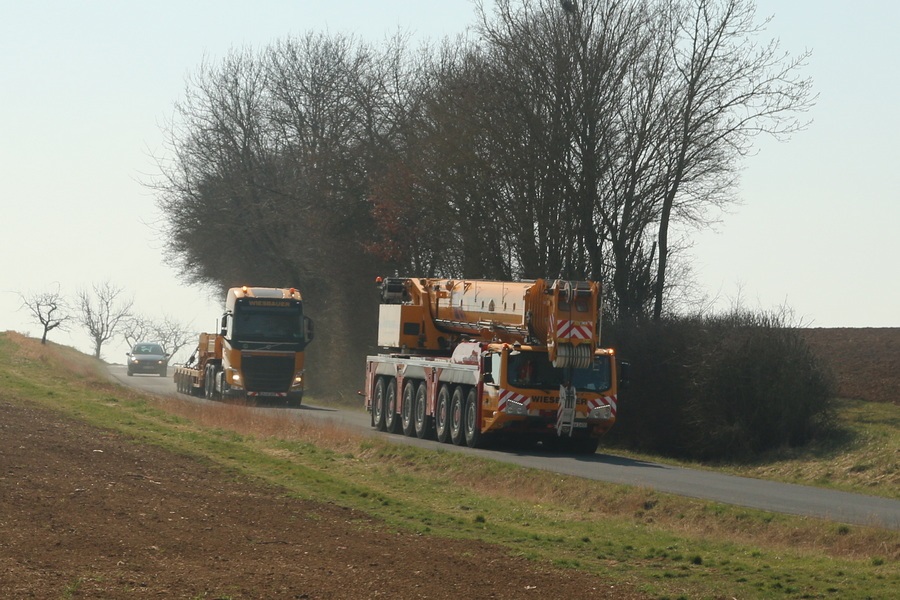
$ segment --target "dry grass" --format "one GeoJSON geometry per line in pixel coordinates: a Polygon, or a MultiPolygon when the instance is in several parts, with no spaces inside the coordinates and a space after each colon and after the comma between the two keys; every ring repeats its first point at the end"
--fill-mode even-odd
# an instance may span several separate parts
{"type": "Polygon", "coordinates": [[[693,539],[729,540],[738,543],[814,551],[834,557],[857,558],[883,556],[900,561],[900,536],[895,532],[876,528],[854,527],[824,521],[771,514],[735,507],[727,507],[703,501],[671,496],[640,487],[618,486],[543,472],[519,469],[501,473],[493,472],[487,478],[482,470],[463,464],[455,471],[441,473],[442,477],[469,488],[480,494],[498,499],[511,498],[528,501],[542,507],[558,507],[563,513],[560,518],[574,520],[602,517],[624,518],[693,539]]]}
{"type": "Polygon", "coordinates": [[[49,341],[45,344],[41,344],[39,340],[25,336],[16,332],[9,331],[5,334],[19,349],[17,356],[22,362],[29,361],[36,361],[44,364],[62,373],[73,374],[92,382],[106,381],[104,364],[91,357],[69,347],[59,345],[49,341]]]}
{"type": "MultiPolygon", "coordinates": [[[[290,414],[256,411],[240,405],[199,403],[174,398],[151,401],[160,408],[207,428],[222,429],[257,438],[308,443],[346,457],[348,463],[368,462],[394,472],[446,483],[501,502],[508,499],[532,504],[538,512],[558,512],[557,518],[575,521],[586,519],[621,518],[693,539],[729,540],[737,543],[806,550],[836,557],[857,559],[878,556],[900,561],[900,538],[897,533],[881,529],[841,525],[823,521],[776,515],[768,515],[741,508],[713,506],[708,502],[677,497],[638,487],[613,485],[545,472],[515,468],[498,468],[492,463],[444,453],[439,464],[411,459],[411,455],[430,453],[409,448],[396,449],[387,441],[375,440],[329,422],[307,419],[290,414]]],[[[272,450],[271,454],[289,459],[289,453],[272,450]]]]}
{"type": "Polygon", "coordinates": [[[340,427],[331,422],[306,419],[296,416],[296,412],[283,413],[259,410],[238,402],[220,403],[197,402],[176,397],[153,398],[149,400],[153,405],[168,413],[182,417],[205,428],[222,429],[261,439],[274,439],[305,442],[338,452],[346,452],[358,449],[364,436],[346,428],[340,427]]]}

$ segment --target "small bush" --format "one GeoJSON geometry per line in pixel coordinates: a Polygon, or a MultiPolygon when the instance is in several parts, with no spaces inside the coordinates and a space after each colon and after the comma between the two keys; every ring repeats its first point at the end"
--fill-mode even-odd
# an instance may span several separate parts
{"type": "Polygon", "coordinates": [[[663,322],[626,327],[619,325],[607,328],[620,355],[632,364],[632,380],[629,388],[621,392],[615,436],[633,449],[689,458],[723,460],[748,460],[765,451],[784,446],[800,446],[812,440],[827,422],[833,387],[829,375],[812,353],[798,330],[787,326],[784,316],[735,311],[721,316],[671,319],[663,322]]]}

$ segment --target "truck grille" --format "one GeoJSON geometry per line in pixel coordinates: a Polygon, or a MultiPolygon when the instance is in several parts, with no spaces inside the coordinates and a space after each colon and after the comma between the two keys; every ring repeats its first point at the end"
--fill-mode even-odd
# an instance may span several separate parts
{"type": "Polygon", "coordinates": [[[268,356],[242,355],[242,369],[246,391],[261,392],[287,392],[290,388],[294,375],[294,356],[268,356]]]}

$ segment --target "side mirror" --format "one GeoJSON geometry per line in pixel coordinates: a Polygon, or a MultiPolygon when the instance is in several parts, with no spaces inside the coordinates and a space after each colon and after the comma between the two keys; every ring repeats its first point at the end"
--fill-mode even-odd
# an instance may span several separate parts
{"type": "Polygon", "coordinates": [[[308,317],[304,317],[305,341],[308,343],[314,339],[314,330],[313,321],[308,317]]]}
{"type": "Polygon", "coordinates": [[[492,384],[494,383],[493,376],[491,373],[487,372],[485,373],[484,373],[482,377],[483,383],[488,384],[492,384]]]}

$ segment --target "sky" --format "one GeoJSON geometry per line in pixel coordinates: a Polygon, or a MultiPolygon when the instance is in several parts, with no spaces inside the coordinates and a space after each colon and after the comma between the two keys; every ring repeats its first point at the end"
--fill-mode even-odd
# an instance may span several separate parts
{"type": "MultiPolygon", "coordinates": [[[[159,0],[143,3],[106,0],[0,0],[0,328],[39,337],[41,330],[22,306],[20,295],[58,289],[69,299],[96,283],[108,282],[123,289],[138,314],[159,320],[168,315],[196,331],[214,331],[223,300],[182,282],[165,260],[155,196],[143,183],[158,172],[155,157],[165,156],[162,127],[185,91],[185,80],[205,59],[218,60],[234,48],[263,48],[278,39],[311,31],[350,34],[376,44],[401,29],[421,41],[458,35],[476,22],[472,1],[346,0],[337,3],[306,0],[159,0]]],[[[691,233],[689,256],[696,290],[708,306],[723,309],[738,303],[750,309],[773,310],[789,307],[797,324],[813,327],[898,327],[900,236],[900,172],[896,139],[900,129],[900,114],[895,105],[900,93],[900,39],[893,30],[900,17],[900,4],[892,1],[757,0],[759,15],[774,17],[766,32],[792,54],[813,51],[804,73],[813,78],[818,101],[808,115],[813,123],[786,143],[760,137],[755,143],[755,155],[745,159],[736,203],[712,230],[691,233]]],[[[89,337],[73,323],[69,332],[52,331],[49,339],[90,353],[89,337]]],[[[118,340],[103,346],[103,359],[122,363],[127,349],[118,340]]]]}

